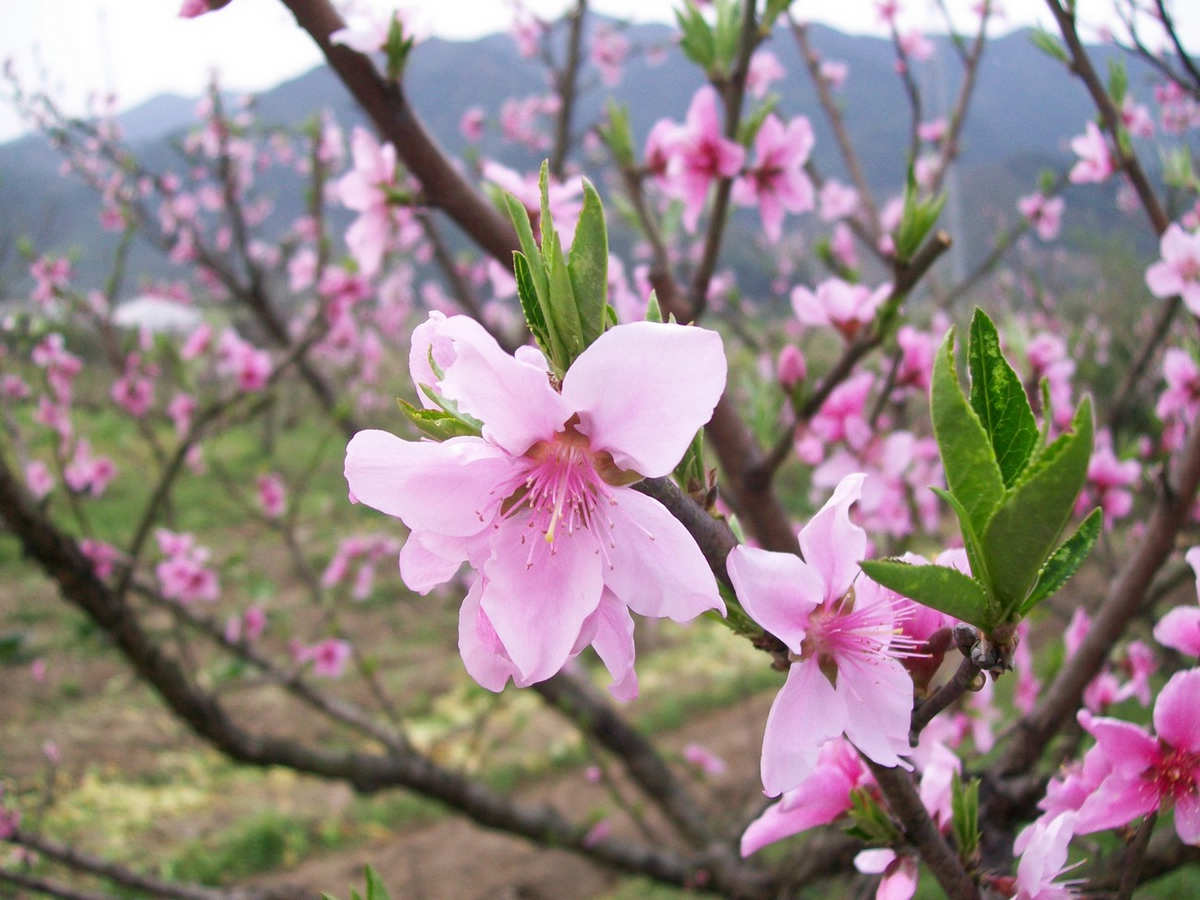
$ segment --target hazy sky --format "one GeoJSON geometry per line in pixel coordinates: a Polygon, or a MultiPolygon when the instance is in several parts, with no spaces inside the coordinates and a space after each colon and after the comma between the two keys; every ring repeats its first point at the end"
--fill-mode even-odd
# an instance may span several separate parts
{"type": "MultiPolygon", "coordinates": [[[[188,22],[177,17],[180,0],[4,0],[0,19],[0,58],[13,60],[24,81],[38,85],[43,71],[53,91],[72,112],[79,112],[89,91],[115,92],[123,109],[164,91],[199,95],[212,69],[218,68],[227,89],[254,92],[314,67],[321,59],[310,39],[296,27],[280,0],[236,0],[223,10],[188,22]]],[[[513,17],[511,4],[502,0],[413,0],[399,5],[416,9],[434,34],[462,40],[506,28],[513,17]]],[[[792,10],[851,32],[878,32],[874,0],[796,0],[792,10]]],[[[672,0],[593,0],[592,7],[600,12],[645,21],[670,21],[672,0]]],[[[1000,25],[1004,29],[1050,20],[1040,0],[1001,0],[1006,13],[1000,25]]],[[[1178,20],[1190,46],[1200,46],[1200,4],[1193,0],[1174,0],[1178,20]]],[[[939,22],[932,0],[906,0],[903,24],[928,28],[939,22]]],[[[22,132],[22,124],[6,102],[0,101],[0,141],[22,132]]],[[[1082,18],[1111,16],[1112,0],[1079,0],[1082,18]]],[[[547,16],[563,10],[567,0],[528,0],[526,5],[547,16]]],[[[359,0],[358,6],[386,10],[398,4],[384,0],[359,0]]],[[[965,16],[975,0],[947,0],[950,8],[965,16]]]]}

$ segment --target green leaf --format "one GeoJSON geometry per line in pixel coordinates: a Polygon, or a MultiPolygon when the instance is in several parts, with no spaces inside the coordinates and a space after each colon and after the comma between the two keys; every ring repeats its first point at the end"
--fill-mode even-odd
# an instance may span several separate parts
{"type": "Polygon", "coordinates": [[[996,594],[1006,618],[1017,612],[1028,595],[1041,567],[1053,550],[1063,529],[1071,516],[1076,498],[1085,481],[1092,448],[1092,416],[1090,400],[1086,397],[1077,408],[1070,433],[1061,437],[1043,451],[1028,468],[1016,485],[1010,490],[984,530],[983,541],[989,571],[996,594]]]}
{"type": "Polygon", "coordinates": [[[524,254],[519,251],[514,251],[514,273],[523,314],[530,331],[549,359],[554,360],[555,356],[550,334],[544,311],[539,301],[528,261],[524,254]]]}
{"type": "Polygon", "coordinates": [[[598,132],[617,162],[622,167],[634,167],[635,157],[628,107],[617,103],[610,98],[606,106],[607,122],[598,127],[598,132]]]}
{"type": "Polygon", "coordinates": [[[1004,483],[985,429],[960,388],[955,367],[954,350],[954,330],[950,329],[935,359],[931,387],[931,416],[934,431],[950,491],[963,506],[976,533],[981,533],[1004,495],[1004,483]]]}
{"type": "Polygon", "coordinates": [[[1124,64],[1120,59],[1113,58],[1108,61],[1108,92],[1114,104],[1118,109],[1122,106],[1128,89],[1128,74],[1124,64]]]}
{"type": "Polygon", "coordinates": [[[691,490],[690,484],[694,484],[703,487],[705,483],[705,468],[703,460],[703,430],[699,430],[694,437],[680,462],[675,468],[674,473],[676,479],[685,491],[691,490]]]}
{"type": "Polygon", "coordinates": [[[416,406],[399,397],[398,403],[403,414],[423,433],[437,440],[445,440],[452,437],[468,435],[477,437],[481,435],[481,423],[473,423],[464,416],[444,409],[427,409],[416,406]]]}
{"type": "Polygon", "coordinates": [[[1005,487],[1012,485],[1023,470],[1038,443],[1038,427],[1021,381],[1002,353],[998,334],[991,319],[978,307],[971,322],[968,357],[971,380],[970,402],[988,434],[1005,487]]]}
{"type": "Polygon", "coordinates": [[[767,0],[760,25],[760,32],[764,35],[769,34],[778,16],[789,8],[793,0],[767,0]]]}
{"type": "Polygon", "coordinates": [[[657,298],[656,291],[652,290],[650,294],[645,315],[645,320],[650,322],[663,323],[663,318],[662,311],[657,298]]]}
{"type": "Polygon", "coordinates": [[[983,628],[988,626],[988,600],[983,587],[973,579],[953,568],[937,565],[918,565],[891,559],[862,561],[860,565],[863,572],[876,582],[924,605],[983,628]]]}
{"type": "Polygon", "coordinates": [[[780,95],[771,92],[764,100],[761,105],[742,121],[738,129],[737,138],[738,142],[747,147],[753,143],[758,132],[767,116],[774,112],[780,100],[780,95]]]}
{"type": "Polygon", "coordinates": [[[682,10],[676,8],[675,13],[681,34],[680,45],[686,56],[707,71],[711,69],[716,57],[716,52],[713,33],[700,11],[691,1],[687,0],[682,10]]]}
{"type": "Polygon", "coordinates": [[[964,786],[959,773],[955,772],[952,777],[951,791],[952,825],[960,857],[965,861],[972,860],[978,849],[980,836],[978,823],[979,795],[980,780],[976,779],[964,786]]]}
{"type": "Polygon", "coordinates": [[[1060,62],[1066,64],[1070,61],[1066,52],[1057,39],[1044,29],[1037,27],[1030,34],[1030,41],[1040,50],[1060,62]]]}
{"type": "Polygon", "coordinates": [[[564,257],[557,233],[551,225],[548,232],[543,230],[543,253],[549,285],[549,308],[548,323],[553,341],[563,346],[565,355],[562,362],[564,372],[586,347],[582,323],[573,290],[567,263],[564,257]]]}
{"type": "Polygon", "coordinates": [[[932,491],[951,506],[957,516],[972,576],[984,589],[988,604],[988,615],[990,619],[996,620],[998,613],[982,544],[965,508],[952,494],[938,487],[931,487],[932,491]]]}
{"type": "Polygon", "coordinates": [[[1032,591],[1019,609],[1019,616],[1024,617],[1037,605],[1058,591],[1072,576],[1086,559],[1099,536],[1102,524],[1102,510],[1097,507],[1090,512],[1073,535],[1052,554],[1040,571],[1032,591]]]}
{"type": "Polygon", "coordinates": [[[926,200],[920,200],[913,167],[910,162],[908,170],[902,217],[894,236],[896,258],[903,261],[911,259],[917,252],[939,217],[947,197],[944,192],[933,198],[926,200]]]}
{"type": "Polygon", "coordinates": [[[586,178],[583,182],[584,200],[568,259],[568,271],[580,322],[585,348],[603,333],[605,326],[605,309],[607,305],[607,279],[608,245],[602,202],[592,184],[586,178]]]}
{"type": "Polygon", "coordinates": [[[369,863],[365,868],[367,892],[367,896],[366,900],[390,900],[390,897],[379,876],[369,863]]]}

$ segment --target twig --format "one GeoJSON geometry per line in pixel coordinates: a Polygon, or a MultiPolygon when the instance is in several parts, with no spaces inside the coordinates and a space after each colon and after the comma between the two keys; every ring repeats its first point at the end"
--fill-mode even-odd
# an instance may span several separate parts
{"type": "Polygon", "coordinates": [[[1139,882],[1139,875],[1141,867],[1157,817],[1157,810],[1144,817],[1124,855],[1122,862],[1122,875],[1115,900],[1131,900],[1134,890],[1139,882]]]}

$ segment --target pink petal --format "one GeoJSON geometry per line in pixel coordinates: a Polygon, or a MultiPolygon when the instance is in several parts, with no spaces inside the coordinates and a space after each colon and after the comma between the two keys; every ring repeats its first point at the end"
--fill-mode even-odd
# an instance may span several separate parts
{"type": "Polygon", "coordinates": [[[867,874],[882,874],[896,858],[896,852],[889,848],[879,848],[860,851],[854,858],[854,866],[859,872],[867,874]]]}
{"type": "Polygon", "coordinates": [[[846,717],[846,712],[829,681],[821,671],[817,659],[794,662],[788,672],[787,680],[772,704],[765,727],[761,765],[761,775],[765,793],[769,796],[776,796],[798,785],[810,775],[815,768],[821,744],[843,733],[846,717]]]}
{"type": "Polygon", "coordinates": [[[1145,276],[1147,286],[1152,294],[1157,297],[1168,297],[1180,293],[1183,288],[1183,280],[1173,265],[1169,262],[1159,261],[1148,267],[1145,276]]]}
{"type": "Polygon", "coordinates": [[[794,653],[800,653],[806,632],[808,614],[824,599],[824,583],[815,570],[793,554],[769,551],[738,544],[727,556],[727,569],[738,599],[749,616],[768,631],[781,639],[794,653]]]}
{"type": "Polygon", "coordinates": [[[1174,814],[1176,830],[1181,841],[1186,844],[1193,845],[1200,845],[1200,794],[1194,784],[1192,790],[1184,794],[1177,796],[1174,814]]]}
{"type": "Polygon", "coordinates": [[[838,678],[836,690],[847,713],[845,731],[847,738],[867,756],[882,766],[904,765],[899,755],[912,753],[908,738],[913,699],[913,681],[900,662],[890,657],[879,656],[872,659],[838,657],[838,678]]]}
{"type": "Polygon", "coordinates": [[[824,600],[833,600],[845,594],[860,570],[858,564],[866,555],[866,533],[862,528],[851,523],[848,508],[860,498],[866,474],[860,472],[846,475],[837,486],[832,496],[799,533],[800,546],[806,562],[822,575],[826,589],[824,600]]]}
{"type": "Polygon", "coordinates": [[[634,623],[625,604],[607,589],[602,595],[600,605],[590,618],[595,627],[595,636],[590,643],[614,680],[609,690],[617,700],[624,702],[634,699],[638,692],[638,683],[634,666],[635,658],[634,623]]]}
{"type": "Polygon", "coordinates": [[[796,286],[791,293],[792,308],[797,317],[802,324],[819,327],[831,324],[828,315],[824,307],[815,294],[803,286],[796,286]]]}
{"type": "Polygon", "coordinates": [[[511,676],[514,680],[518,677],[516,668],[508,657],[493,628],[480,606],[484,579],[477,578],[467,594],[460,609],[459,624],[459,650],[466,669],[473,679],[486,689],[496,692],[502,691],[511,676]]]}
{"type": "Polygon", "coordinates": [[[1079,718],[1083,727],[1093,735],[1118,774],[1134,776],[1153,765],[1158,757],[1158,746],[1156,741],[1142,729],[1130,723],[1113,718],[1088,716],[1079,718]]]}
{"type": "Polygon", "coordinates": [[[906,856],[901,858],[900,862],[893,871],[882,878],[876,892],[875,900],[909,900],[915,894],[918,882],[918,868],[915,860],[910,857],[906,856]]]}
{"type": "Polygon", "coordinates": [[[1159,643],[1191,656],[1200,656],[1200,608],[1191,606],[1172,609],[1157,623],[1153,631],[1153,636],[1159,643]]]}
{"type": "Polygon", "coordinates": [[[1158,809],[1161,797],[1153,784],[1136,776],[1128,777],[1115,773],[1108,777],[1080,808],[1074,831],[1080,835],[1117,827],[1158,809]]]}
{"type": "Polygon", "coordinates": [[[526,685],[556,675],[570,655],[586,619],[596,610],[602,591],[601,564],[595,536],[583,528],[572,533],[560,528],[552,544],[544,539],[543,533],[534,527],[527,513],[502,520],[492,534],[492,556],[484,566],[485,584],[480,604],[526,685]]]}
{"type": "Polygon", "coordinates": [[[402,579],[410,589],[421,594],[427,594],[431,589],[448,581],[456,574],[467,556],[464,542],[454,538],[448,538],[426,531],[413,531],[399,553],[399,567],[402,579]]]}
{"type": "Polygon", "coordinates": [[[709,420],[725,386],[726,362],[720,336],[715,332],[697,327],[645,322],[638,322],[612,327],[583,352],[563,378],[562,397],[581,417],[580,431],[590,437],[593,451],[608,450],[620,468],[631,469],[648,478],[668,475],[681,458],[698,430],[709,420]]]}
{"type": "Polygon", "coordinates": [[[638,614],[650,617],[668,617],[678,622],[688,621],[707,610],[716,609],[724,613],[724,608],[711,570],[691,535],[660,503],[629,488],[614,488],[612,492],[612,504],[607,510],[611,523],[612,544],[605,549],[602,573],[607,588],[638,614]]]}
{"type": "Polygon", "coordinates": [[[849,794],[853,785],[839,773],[821,769],[781,801],[767,808],[759,818],[751,822],[742,836],[740,846],[741,856],[746,857],[762,847],[814,827],[831,823],[850,808],[849,794]]]}
{"type": "Polygon", "coordinates": [[[1161,690],[1155,704],[1153,718],[1155,729],[1159,737],[1173,747],[1195,753],[1200,752],[1200,674],[1200,668],[1175,673],[1161,690]]]}
{"type": "Polygon", "coordinates": [[[426,530],[445,535],[464,537],[480,532],[491,520],[499,503],[505,498],[489,494],[496,485],[512,472],[513,462],[505,453],[475,437],[459,437],[441,443],[405,441],[382,430],[359,431],[346,446],[345,474],[350,490],[359,501],[380,511],[402,519],[412,530],[426,530]]]}
{"type": "Polygon", "coordinates": [[[514,455],[522,455],[535,441],[549,439],[561,428],[571,414],[559,394],[551,386],[546,373],[505,353],[496,342],[478,323],[466,316],[454,316],[445,320],[438,333],[453,342],[454,360],[445,370],[441,385],[444,396],[457,402],[459,410],[484,422],[483,436],[514,455]]]}
{"type": "Polygon", "coordinates": [[[1170,262],[1186,260],[1196,252],[1190,235],[1176,223],[1170,223],[1160,239],[1160,249],[1162,258],[1170,262]]]}

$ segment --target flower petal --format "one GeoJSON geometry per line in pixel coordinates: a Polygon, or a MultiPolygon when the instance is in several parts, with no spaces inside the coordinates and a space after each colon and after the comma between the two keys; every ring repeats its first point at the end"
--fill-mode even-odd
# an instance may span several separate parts
{"type": "Polygon", "coordinates": [[[809,776],[815,767],[821,745],[842,733],[846,718],[846,711],[815,658],[792,664],[786,682],[772,704],[765,727],[761,765],[762,782],[767,796],[776,796],[797,786],[809,776]]]}
{"type": "Polygon", "coordinates": [[[601,566],[596,539],[589,531],[581,529],[571,533],[560,529],[553,542],[547,542],[526,513],[502,520],[493,533],[491,557],[484,566],[485,584],[480,604],[521,676],[521,684],[530,684],[556,675],[570,655],[586,619],[597,609],[602,593],[601,566]]]}
{"type": "Polygon", "coordinates": [[[1080,715],[1080,722],[1087,731],[1093,735],[1117,773],[1134,776],[1153,765],[1158,757],[1158,744],[1145,730],[1135,725],[1114,718],[1086,716],[1080,715]]]}
{"type": "Polygon", "coordinates": [[[467,558],[466,542],[455,538],[449,538],[426,531],[413,531],[399,553],[399,567],[402,579],[410,589],[424,595],[433,588],[444,583],[453,577],[467,558]]]}
{"type": "Polygon", "coordinates": [[[912,754],[908,739],[913,700],[913,684],[910,676],[898,660],[883,656],[867,659],[856,656],[839,656],[837,660],[838,669],[837,694],[842,698],[841,705],[847,712],[845,731],[847,738],[867,756],[881,765],[890,767],[905,765],[899,754],[912,754]]]}
{"type": "Polygon", "coordinates": [[[781,639],[794,653],[800,653],[806,632],[808,614],[824,600],[824,582],[815,570],[793,554],[770,551],[739,544],[727,556],[727,569],[738,599],[749,616],[768,631],[781,639]]]}
{"type": "Polygon", "coordinates": [[[514,462],[504,452],[475,437],[459,437],[441,443],[405,441],[383,430],[359,431],[346,446],[345,475],[351,492],[357,500],[386,514],[401,518],[412,530],[426,530],[445,535],[463,537],[478,533],[489,524],[503,498],[490,494],[494,487],[512,472],[514,462]]]}
{"type": "Polygon", "coordinates": [[[454,360],[446,366],[440,384],[443,396],[458,403],[459,410],[484,422],[483,435],[513,455],[521,455],[536,441],[551,438],[569,418],[570,412],[560,396],[550,385],[547,372],[505,353],[479,323],[467,316],[454,316],[444,320],[438,328],[434,344],[437,357],[436,340],[440,338],[451,340],[454,360]]]}
{"type": "Polygon", "coordinates": [[[849,520],[849,507],[860,498],[866,474],[860,472],[846,475],[837,486],[832,496],[799,533],[799,543],[806,562],[823,576],[826,590],[823,600],[833,600],[844,595],[859,572],[859,563],[866,555],[867,540],[865,531],[849,520]]]}
{"type": "Polygon", "coordinates": [[[720,335],[707,329],[663,323],[637,322],[609,328],[576,359],[563,379],[562,396],[568,405],[580,415],[579,431],[590,438],[592,451],[608,450],[619,467],[633,470],[647,478],[668,475],[682,457],[698,430],[709,420],[725,386],[726,362],[720,335]]]}
{"type": "Polygon", "coordinates": [[[1160,644],[1192,656],[1200,656],[1200,608],[1190,606],[1175,608],[1166,613],[1154,627],[1153,636],[1160,644]]]}
{"type": "Polygon", "coordinates": [[[1155,704],[1153,719],[1157,735],[1173,747],[1200,754],[1200,717],[1197,713],[1197,700],[1200,696],[1200,668],[1175,673],[1161,690],[1155,704]]]}
{"type": "Polygon", "coordinates": [[[606,508],[611,524],[612,545],[602,549],[603,577],[607,588],[638,614],[650,617],[668,617],[676,621],[689,621],[710,608],[724,611],[715,580],[702,553],[689,533],[658,501],[627,488],[613,488],[611,494],[612,504],[606,508]]]}
{"type": "Polygon", "coordinates": [[[1195,784],[1192,790],[1184,794],[1177,796],[1174,814],[1176,830],[1181,841],[1186,844],[1193,845],[1200,845],[1200,794],[1195,784]]]}
{"type": "Polygon", "coordinates": [[[464,665],[471,677],[488,690],[496,692],[502,691],[510,677],[516,679],[519,674],[505,651],[490,622],[480,606],[484,582],[483,577],[475,579],[460,608],[459,625],[459,649],[464,665]]]}
{"type": "Polygon", "coordinates": [[[854,858],[854,865],[858,872],[868,874],[882,874],[896,858],[896,852],[889,848],[878,848],[860,851],[854,858]]]}
{"type": "Polygon", "coordinates": [[[613,678],[609,690],[617,700],[624,702],[634,699],[638,692],[638,683],[634,665],[635,659],[634,622],[625,604],[610,591],[604,590],[599,606],[589,619],[595,626],[595,635],[590,643],[613,678]]]}
{"type": "Polygon", "coordinates": [[[741,838],[740,851],[744,858],[762,847],[817,826],[831,823],[850,808],[849,794],[853,785],[840,773],[822,768],[779,802],[767,808],[759,818],[750,823],[741,838]]]}
{"type": "Polygon", "coordinates": [[[1125,776],[1116,772],[1106,779],[1081,807],[1075,825],[1075,834],[1085,834],[1117,827],[1158,809],[1160,802],[1160,796],[1153,783],[1136,776],[1125,776]]]}

